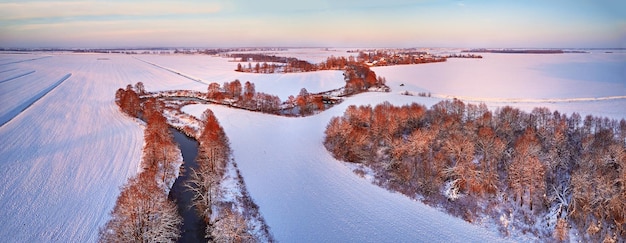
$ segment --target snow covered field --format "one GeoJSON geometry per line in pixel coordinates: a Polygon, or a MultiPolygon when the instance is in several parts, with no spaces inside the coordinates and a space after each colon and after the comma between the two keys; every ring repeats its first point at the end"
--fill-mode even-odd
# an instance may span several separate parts
{"type": "Polygon", "coordinates": [[[533,107],[543,106],[570,114],[576,111],[583,115],[591,114],[619,119],[626,117],[626,52],[606,53],[600,51],[588,54],[575,53],[554,55],[534,54],[499,54],[481,53],[484,59],[450,59],[446,62],[422,65],[377,67],[372,69],[379,75],[387,78],[387,84],[396,93],[406,91],[415,92],[431,92],[434,97],[456,97],[462,100],[475,103],[483,102],[492,108],[508,105],[515,106],[530,112],[533,107]],[[607,100],[593,100],[593,98],[610,98],[607,100]]]}
{"type": "MultiPolygon", "coordinates": [[[[386,101],[399,105],[414,102],[421,103],[429,107],[442,99],[399,95],[404,90],[445,95],[470,97],[470,100],[485,100],[491,109],[508,104],[529,111],[538,105],[570,114],[574,112],[626,119],[626,99],[568,102],[523,102],[533,99],[567,99],[626,95],[626,53],[594,53],[590,54],[537,55],[488,54],[482,59],[452,59],[445,63],[374,68],[376,74],[386,77],[392,93],[368,93],[349,98],[342,104],[318,115],[305,118],[285,118],[211,106],[230,139],[236,159],[251,194],[278,240],[319,241],[497,241],[495,234],[446,215],[436,210],[372,185],[332,158],[322,145],[323,131],[332,116],[341,115],[349,104],[376,104],[386,101]]],[[[205,83],[237,80],[255,82],[257,91],[278,95],[282,99],[296,95],[303,86],[311,93],[337,88],[344,85],[342,73],[338,71],[289,74],[254,74],[233,72],[237,64],[227,59],[202,55],[141,55],[46,53],[41,54],[0,54],[0,118],[13,118],[0,127],[0,216],[4,223],[0,228],[0,239],[10,242],[48,242],[53,241],[92,242],[97,239],[98,228],[104,225],[119,193],[119,186],[136,173],[143,143],[142,129],[137,123],[121,114],[114,103],[114,91],[130,83],[143,82],[148,91],[181,89],[206,90],[206,85],[191,79],[199,79],[205,83]],[[71,76],[20,113],[10,112],[67,75],[71,76]],[[160,68],[145,62],[157,64],[160,68]]],[[[315,52],[293,49],[299,55],[317,58],[315,52]]],[[[202,106],[186,107],[190,113],[201,112],[202,106]]]]}
{"type": "MultiPolygon", "coordinates": [[[[104,225],[119,193],[119,187],[126,182],[127,178],[136,174],[143,144],[142,128],[130,118],[123,116],[114,103],[114,94],[117,89],[131,82],[143,81],[149,89],[170,88],[174,87],[189,88],[196,84],[123,55],[85,55],[59,54],[51,57],[0,66],[0,71],[12,69],[21,70],[33,70],[37,72],[0,84],[0,95],[4,109],[32,98],[30,97],[70,72],[72,76],[0,128],[0,217],[4,223],[0,227],[0,239],[7,242],[94,242],[97,238],[98,228],[104,225]]],[[[0,54],[1,60],[17,58],[0,54]]],[[[7,77],[9,72],[1,72],[0,79],[7,77]]],[[[20,60],[27,59],[25,55],[19,55],[20,60]]]]}
{"type": "Polygon", "coordinates": [[[268,55],[272,55],[282,57],[293,57],[302,60],[307,61],[314,64],[326,61],[328,57],[332,56],[339,57],[344,57],[355,56],[359,53],[348,53],[349,50],[355,50],[352,48],[293,48],[283,51],[264,51],[258,52],[254,51],[244,52],[232,52],[235,53],[262,53],[268,55]]]}
{"type": "Polygon", "coordinates": [[[575,98],[626,95],[626,53],[561,54],[557,55],[534,54],[499,54],[481,53],[484,59],[460,59],[450,58],[447,62],[413,66],[400,66],[378,67],[373,69],[377,74],[386,77],[391,88],[395,90],[424,91],[440,94],[471,97],[490,98],[575,98]]]}
{"type": "MultiPolygon", "coordinates": [[[[267,74],[246,73],[234,72],[237,66],[237,62],[232,62],[232,59],[203,55],[138,55],[137,58],[184,74],[197,80],[201,80],[206,83],[216,82],[221,85],[225,82],[230,82],[238,78],[243,83],[250,81],[255,83],[256,92],[263,92],[279,96],[282,100],[286,100],[290,95],[297,96],[302,88],[306,88],[310,94],[329,90],[341,87],[346,84],[343,80],[343,72],[339,71],[326,71],[302,73],[285,73],[267,74]]],[[[242,63],[242,65],[247,65],[247,63],[242,63]]],[[[201,90],[206,92],[206,88],[201,90]]]]}
{"type": "MultiPolygon", "coordinates": [[[[368,93],[350,99],[338,106],[318,115],[304,118],[288,118],[231,109],[222,106],[194,105],[185,107],[184,111],[199,117],[206,108],[212,109],[229,137],[235,158],[248,187],[250,194],[254,198],[277,240],[287,242],[488,242],[502,241],[496,234],[410,199],[398,193],[391,193],[357,176],[347,167],[337,161],[327,152],[322,143],[326,125],[332,116],[340,116],[348,105],[357,104],[378,103],[386,95],[379,93],[368,93]]],[[[390,100],[395,104],[401,104],[407,101],[402,95],[390,100]]]]}

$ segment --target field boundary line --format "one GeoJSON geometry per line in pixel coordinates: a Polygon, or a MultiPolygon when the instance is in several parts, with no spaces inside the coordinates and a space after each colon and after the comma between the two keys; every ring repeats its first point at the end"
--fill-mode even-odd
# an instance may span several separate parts
{"type": "Polygon", "coordinates": [[[17,61],[5,63],[0,64],[0,66],[2,66],[12,64],[31,61],[47,58],[53,57],[51,56],[43,56],[45,57],[41,57],[29,59],[17,61]]]}
{"type": "Polygon", "coordinates": [[[0,117],[0,127],[4,126],[7,123],[16,117],[21,114],[35,103],[57,87],[70,77],[73,74],[69,73],[47,88],[43,90],[24,102],[8,112],[6,115],[11,117],[0,117]],[[10,115],[16,113],[12,116],[10,115]]]}
{"type": "Polygon", "coordinates": [[[9,81],[22,77],[29,75],[37,71],[33,70],[32,71],[20,74],[17,75],[0,81],[0,83],[8,82],[9,81]]]}
{"type": "Polygon", "coordinates": [[[187,75],[175,70],[150,62],[149,62],[133,56],[134,59],[138,60],[156,67],[173,73],[177,75],[181,76],[188,79],[202,84],[209,85],[209,84],[205,82],[198,78],[190,77],[192,76],[187,75]]]}

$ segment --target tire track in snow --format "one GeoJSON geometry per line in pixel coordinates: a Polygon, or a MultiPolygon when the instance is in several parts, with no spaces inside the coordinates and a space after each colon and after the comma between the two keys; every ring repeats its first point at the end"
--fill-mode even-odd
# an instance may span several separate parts
{"type": "Polygon", "coordinates": [[[3,80],[0,80],[0,83],[2,83],[25,76],[29,75],[35,72],[35,70],[32,71],[20,74],[17,75],[3,80]]]}
{"type": "Polygon", "coordinates": [[[14,69],[11,69],[0,71],[0,73],[9,72],[10,71],[17,70],[17,68],[12,68],[14,69]]]}
{"type": "Polygon", "coordinates": [[[4,126],[7,123],[27,109],[51,91],[57,87],[71,76],[73,74],[69,73],[50,86],[35,95],[29,99],[25,100],[24,102],[8,112],[4,117],[0,117],[0,127],[4,126]]]}
{"type": "Polygon", "coordinates": [[[201,80],[202,79],[192,77],[188,75],[182,73],[178,71],[167,68],[168,67],[161,66],[157,64],[146,61],[133,56],[134,59],[138,60],[156,67],[173,73],[193,81],[196,82],[206,85],[210,85],[209,84],[201,80]]]}
{"type": "Polygon", "coordinates": [[[5,63],[0,64],[0,66],[2,66],[12,64],[31,61],[52,57],[50,56],[43,56],[45,57],[41,57],[29,59],[16,61],[5,63]]]}

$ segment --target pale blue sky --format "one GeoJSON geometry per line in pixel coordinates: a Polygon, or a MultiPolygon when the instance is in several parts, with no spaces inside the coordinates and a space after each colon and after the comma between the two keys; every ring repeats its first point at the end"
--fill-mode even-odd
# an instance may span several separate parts
{"type": "Polygon", "coordinates": [[[626,47],[626,0],[598,1],[565,0],[473,1],[342,0],[310,1],[276,0],[254,1],[232,0],[192,1],[0,1],[0,47],[183,47],[281,46],[348,47],[580,47],[626,47]]]}

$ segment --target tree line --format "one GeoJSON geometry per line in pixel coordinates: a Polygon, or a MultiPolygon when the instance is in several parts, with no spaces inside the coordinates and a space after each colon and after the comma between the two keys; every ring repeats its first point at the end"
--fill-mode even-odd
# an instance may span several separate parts
{"type": "MultiPolygon", "coordinates": [[[[233,201],[224,200],[224,191],[222,184],[227,176],[228,166],[232,159],[232,152],[230,148],[228,139],[217,119],[209,108],[202,115],[201,121],[202,125],[201,134],[198,139],[199,145],[197,158],[198,168],[192,170],[190,182],[187,186],[194,194],[193,202],[198,213],[207,225],[205,235],[209,241],[220,242],[246,242],[273,241],[268,227],[258,213],[258,208],[250,198],[244,185],[242,184],[242,207],[238,207],[233,201]],[[262,221],[261,235],[253,234],[254,226],[248,223],[253,217],[262,221]]],[[[237,169],[237,175],[239,183],[244,183],[237,169]]]]}
{"type": "MultiPolygon", "coordinates": [[[[231,54],[232,57],[239,61],[235,70],[238,72],[261,73],[281,73],[308,72],[324,70],[343,70],[349,66],[361,65],[372,66],[384,66],[431,63],[436,62],[445,62],[448,58],[441,56],[437,56],[429,54],[425,52],[411,51],[405,51],[395,52],[383,50],[375,50],[367,52],[360,51],[357,57],[351,56],[347,57],[340,57],[330,56],[325,61],[315,64],[292,57],[279,57],[272,55],[268,55],[257,53],[235,54],[231,54]],[[248,65],[242,65],[242,62],[248,62],[248,65]],[[257,62],[253,66],[251,62],[257,62]]],[[[480,56],[468,56],[458,55],[452,57],[462,57],[483,58],[480,56]]]]}
{"type": "Polygon", "coordinates": [[[365,64],[362,62],[358,62],[353,56],[347,57],[339,57],[331,56],[321,63],[315,64],[292,57],[279,57],[260,54],[232,54],[236,57],[241,57],[240,62],[249,61],[257,62],[254,66],[249,62],[247,66],[240,63],[238,63],[235,71],[241,72],[262,73],[283,73],[308,72],[326,70],[344,70],[349,65],[356,65],[365,64]]]}
{"type": "Polygon", "coordinates": [[[99,236],[101,242],[175,242],[180,236],[180,227],[182,223],[182,218],[179,214],[175,203],[168,199],[168,193],[177,176],[177,167],[183,162],[179,149],[174,141],[165,118],[162,114],[163,104],[155,99],[151,99],[142,104],[136,90],[143,92],[143,84],[138,84],[134,90],[130,84],[126,90],[121,89],[116,92],[116,102],[120,109],[132,117],[141,118],[146,122],[144,133],[144,143],[141,165],[142,170],[137,176],[133,177],[121,188],[121,192],[111,213],[111,218],[101,230],[99,236]]]}
{"type": "MultiPolygon", "coordinates": [[[[261,92],[256,92],[255,84],[248,81],[242,86],[240,80],[235,80],[231,82],[225,82],[221,87],[217,82],[210,83],[207,89],[206,98],[217,103],[225,103],[229,105],[253,111],[259,111],[265,113],[281,115],[294,115],[307,116],[326,109],[333,104],[334,100],[329,95],[309,93],[306,88],[302,88],[296,96],[290,95],[287,100],[281,101],[279,97],[261,92]]],[[[345,81],[347,82],[341,95],[347,95],[354,94],[366,91],[369,87],[384,85],[384,78],[380,78],[376,79],[375,73],[368,69],[363,69],[357,70],[349,69],[350,76],[346,76],[345,81]],[[374,81],[370,80],[373,75],[374,81]]]]}
{"type": "Polygon", "coordinates": [[[269,55],[256,53],[237,53],[229,55],[239,61],[239,62],[235,71],[241,72],[260,73],[274,73],[309,72],[318,70],[318,66],[309,62],[292,57],[281,57],[273,55],[269,55]],[[248,62],[248,65],[242,65],[241,62],[248,62]],[[253,68],[251,61],[256,63],[253,68]]]}
{"type": "Polygon", "coordinates": [[[389,91],[389,89],[386,85],[386,80],[384,77],[376,76],[375,72],[371,70],[368,66],[364,64],[352,63],[345,67],[344,75],[344,79],[346,83],[344,93],[344,95],[351,95],[360,93],[366,91],[371,88],[381,88],[385,90],[385,91],[389,91]]]}
{"type": "Polygon", "coordinates": [[[432,55],[426,52],[410,50],[397,51],[377,50],[372,51],[367,51],[369,52],[360,51],[357,59],[359,62],[366,63],[372,66],[386,66],[399,65],[418,64],[438,62],[443,62],[448,61],[446,57],[432,55]]]}
{"type": "MultiPolygon", "coordinates": [[[[246,110],[278,115],[295,116],[300,115],[304,116],[313,114],[317,111],[323,111],[331,105],[339,102],[339,98],[331,98],[330,95],[318,94],[309,93],[304,87],[297,96],[290,95],[283,103],[278,96],[256,91],[255,84],[248,81],[243,86],[239,80],[235,80],[231,82],[226,82],[222,85],[214,82],[209,84],[206,93],[198,91],[188,90],[179,90],[152,92],[144,95],[143,97],[165,98],[191,98],[205,102],[209,102],[246,110]]],[[[133,107],[140,102],[139,96],[126,95],[126,91],[123,89],[118,90],[118,99],[122,105],[121,109],[127,113],[134,114],[138,113],[133,107]]],[[[191,100],[177,100],[176,106],[181,107],[181,104],[197,103],[197,101],[191,100]]]]}
{"type": "MultiPolygon", "coordinates": [[[[182,220],[174,203],[168,199],[168,193],[177,176],[176,169],[182,162],[181,154],[169,129],[168,120],[162,115],[166,112],[171,115],[173,109],[179,109],[178,102],[170,105],[155,97],[139,98],[147,93],[141,81],[134,86],[129,85],[124,89],[117,89],[115,101],[122,111],[130,116],[144,120],[146,124],[144,135],[145,142],[141,166],[143,170],[123,187],[114,209],[111,213],[111,219],[100,231],[100,242],[174,242],[180,237],[182,220]]],[[[206,225],[205,237],[210,241],[219,242],[274,242],[273,237],[258,208],[248,193],[246,187],[233,159],[227,136],[211,110],[206,110],[200,120],[200,135],[195,137],[199,143],[197,160],[198,168],[192,169],[191,178],[186,187],[194,193],[193,204],[206,225]],[[226,179],[229,183],[223,184],[226,179]]],[[[248,87],[243,94],[227,84],[231,89],[225,95],[239,94],[240,98],[249,99],[255,95],[253,84],[247,82],[248,87]]],[[[196,132],[187,130],[185,134],[196,134],[196,132]]]]}
{"type": "MultiPolygon", "coordinates": [[[[325,131],[324,146],[338,159],[359,164],[373,169],[377,184],[413,197],[421,197],[425,203],[442,206],[450,213],[471,222],[484,215],[499,223],[501,231],[506,235],[513,229],[541,237],[553,237],[557,240],[567,240],[570,228],[576,229],[584,240],[612,242],[626,237],[624,225],[626,219],[626,121],[590,116],[583,118],[576,112],[569,116],[544,108],[535,108],[529,113],[507,106],[492,112],[484,105],[465,104],[457,99],[443,101],[428,109],[422,105],[414,104],[397,107],[386,102],[375,106],[349,106],[343,116],[332,118],[325,131]]],[[[365,170],[355,170],[362,175],[365,170]]]]}
{"type": "MultiPolygon", "coordinates": [[[[386,83],[386,79],[376,75],[362,59],[357,60],[353,56],[347,57],[340,57],[330,56],[325,61],[318,64],[312,64],[308,62],[294,58],[281,57],[271,56],[263,54],[233,54],[233,56],[242,60],[268,61],[281,62],[286,64],[282,66],[277,66],[274,64],[258,63],[253,67],[249,62],[247,68],[238,63],[236,71],[242,72],[269,73],[279,72],[283,73],[298,72],[306,72],[322,70],[344,70],[344,81],[347,82],[338,96],[347,96],[365,92],[372,88],[382,91],[389,92],[390,90],[386,83]]],[[[213,83],[209,85],[207,98],[221,101],[228,98],[241,103],[242,107],[253,110],[261,110],[262,112],[278,114],[280,103],[280,99],[274,96],[260,93],[259,97],[251,95],[250,88],[254,89],[254,85],[247,82],[245,88],[250,96],[241,97],[241,83],[238,79],[230,83],[226,82],[220,90],[219,84],[213,83]]],[[[291,112],[283,113],[286,114],[312,115],[316,109],[320,111],[327,107],[325,104],[335,104],[329,95],[317,94],[310,94],[304,88],[296,98],[292,96],[285,102],[291,112]]]]}
{"type": "Polygon", "coordinates": [[[273,114],[279,114],[281,107],[281,102],[280,97],[256,91],[255,84],[248,81],[242,86],[241,82],[238,79],[231,82],[224,82],[223,86],[221,86],[217,83],[213,82],[208,85],[206,97],[219,103],[226,102],[231,105],[233,105],[250,110],[273,114]]]}

